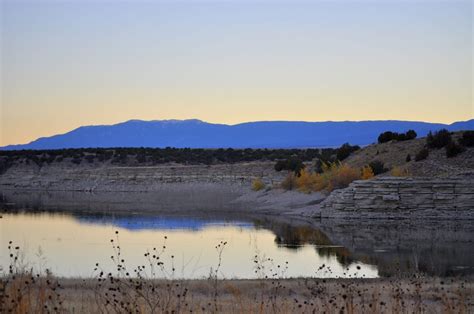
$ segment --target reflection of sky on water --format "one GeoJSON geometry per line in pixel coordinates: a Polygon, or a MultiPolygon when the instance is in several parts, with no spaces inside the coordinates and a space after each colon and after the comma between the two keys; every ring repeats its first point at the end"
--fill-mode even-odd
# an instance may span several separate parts
{"type": "MultiPolygon", "coordinates": [[[[350,253],[343,248],[320,248],[316,249],[314,240],[327,241],[320,233],[306,228],[300,230],[297,238],[291,238],[293,249],[286,247],[282,237],[276,241],[276,230],[269,230],[246,222],[202,219],[182,217],[170,218],[147,216],[106,216],[94,215],[77,217],[63,214],[4,214],[0,222],[0,245],[5,249],[11,239],[25,251],[25,259],[33,266],[38,264],[37,253],[40,247],[44,255],[43,263],[50,267],[53,273],[59,276],[74,277],[91,277],[94,266],[98,261],[105,269],[113,271],[115,267],[109,257],[113,252],[110,240],[115,237],[115,231],[119,230],[120,246],[130,269],[144,263],[144,253],[155,248],[167,247],[162,260],[169,264],[173,255],[176,270],[175,278],[206,278],[211,268],[216,266],[217,258],[216,245],[222,241],[228,242],[223,254],[223,260],[220,276],[227,278],[256,278],[254,259],[256,255],[265,260],[268,268],[277,265],[285,265],[287,261],[290,268],[281,277],[334,277],[353,276],[377,277],[377,267],[344,257],[350,253]],[[316,272],[322,264],[329,266],[329,270],[316,272]]],[[[0,264],[5,270],[8,265],[8,258],[6,250],[0,250],[0,264]]],[[[285,228],[285,232],[293,233],[292,229],[285,228]]]]}
{"type": "Polygon", "coordinates": [[[196,231],[201,230],[207,227],[220,226],[233,226],[243,228],[253,228],[253,224],[239,221],[208,221],[201,219],[186,217],[173,218],[169,217],[137,216],[123,216],[115,217],[105,216],[101,217],[93,216],[84,216],[86,215],[75,218],[81,223],[87,224],[110,225],[130,230],[162,229],[163,230],[191,230],[196,231]]]}

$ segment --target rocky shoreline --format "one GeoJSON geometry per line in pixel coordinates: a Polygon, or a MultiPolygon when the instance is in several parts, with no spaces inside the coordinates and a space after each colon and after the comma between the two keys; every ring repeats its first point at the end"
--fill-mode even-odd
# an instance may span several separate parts
{"type": "MultiPolygon", "coordinates": [[[[261,214],[282,215],[304,218],[318,218],[411,219],[474,219],[474,175],[437,178],[417,177],[412,178],[378,177],[371,180],[355,181],[347,188],[333,191],[329,196],[324,193],[303,194],[297,191],[284,191],[276,186],[283,180],[285,173],[274,171],[272,162],[250,162],[248,163],[209,165],[183,165],[175,164],[150,167],[119,167],[107,165],[88,165],[73,167],[69,165],[55,165],[38,168],[34,166],[13,167],[0,176],[0,191],[41,191],[88,192],[92,195],[113,192],[114,196],[106,201],[113,202],[119,192],[129,192],[120,197],[123,203],[130,203],[153,210],[164,211],[178,210],[183,212],[202,211],[230,211],[253,212],[261,214]],[[256,192],[251,190],[251,181],[258,176],[267,184],[264,190],[256,192]],[[141,193],[139,198],[135,198],[136,193],[141,193]]],[[[105,201],[96,199],[100,203],[105,201]]]]}
{"type": "Polygon", "coordinates": [[[382,177],[369,180],[355,181],[347,188],[334,191],[329,197],[322,202],[320,210],[321,217],[332,218],[359,218],[363,217],[372,218],[409,218],[474,219],[474,176],[456,176],[444,178],[432,178],[420,177],[410,178],[382,177]]]}

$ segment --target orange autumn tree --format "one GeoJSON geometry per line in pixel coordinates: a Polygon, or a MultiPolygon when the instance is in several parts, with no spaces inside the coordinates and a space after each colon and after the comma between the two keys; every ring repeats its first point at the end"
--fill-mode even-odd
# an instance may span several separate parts
{"type": "Polygon", "coordinates": [[[367,165],[362,168],[362,170],[361,179],[366,180],[373,178],[375,176],[373,171],[371,167],[367,165]]]}

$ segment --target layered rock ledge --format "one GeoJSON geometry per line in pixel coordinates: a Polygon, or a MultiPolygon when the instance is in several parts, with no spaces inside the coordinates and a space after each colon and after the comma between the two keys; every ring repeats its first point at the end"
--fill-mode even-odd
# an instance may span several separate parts
{"type": "Polygon", "coordinates": [[[234,189],[249,188],[254,177],[262,177],[267,184],[271,185],[282,180],[285,174],[274,171],[272,162],[250,162],[245,163],[210,165],[193,165],[167,164],[155,166],[137,166],[131,167],[107,165],[81,165],[73,167],[61,164],[42,167],[30,166],[17,166],[10,169],[0,177],[0,189],[14,189],[54,191],[118,192],[145,192],[160,191],[174,185],[202,185],[224,187],[234,189]]]}
{"type": "Polygon", "coordinates": [[[420,216],[427,218],[437,218],[444,217],[464,219],[469,218],[474,218],[474,177],[470,176],[461,177],[437,178],[424,178],[420,177],[412,178],[384,177],[368,180],[355,181],[347,188],[333,191],[321,204],[319,212],[315,210],[314,214],[323,217],[358,218],[406,218],[420,216]]]}

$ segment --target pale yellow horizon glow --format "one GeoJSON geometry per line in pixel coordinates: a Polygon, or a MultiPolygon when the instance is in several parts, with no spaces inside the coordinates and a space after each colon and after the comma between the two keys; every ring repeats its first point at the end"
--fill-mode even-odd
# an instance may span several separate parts
{"type": "Polygon", "coordinates": [[[83,125],[115,124],[129,120],[199,119],[207,122],[230,124],[264,120],[313,121],[405,120],[444,123],[473,119],[472,1],[450,2],[396,2],[378,3],[359,1],[266,4],[244,3],[199,4],[162,2],[119,3],[113,5],[102,2],[24,2],[6,1],[1,3],[0,146],[27,143],[41,137],[65,133],[83,125]]]}

